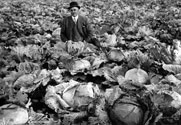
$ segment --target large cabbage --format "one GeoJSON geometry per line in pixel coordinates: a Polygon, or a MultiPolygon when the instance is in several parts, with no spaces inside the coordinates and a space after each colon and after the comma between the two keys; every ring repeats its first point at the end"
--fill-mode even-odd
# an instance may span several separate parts
{"type": "Polygon", "coordinates": [[[117,88],[113,89],[110,89],[108,93],[106,98],[108,106],[108,113],[111,121],[113,125],[141,125],[143,121],[143,117],[144,113],[142,109],[140,104],[137,102],[137,98],[132,96],[126,95],[125,94],[121,89],[117,88]]]}
{"type": "Polygon", "coordinates": [[[121,99],[119,99],[114,103],[112,108],[109,113],[110,117],[110,118],[112,121],[114,125],[140,125],[142,121],[143,117],[143,112],[139,104],[134,102],[129,98],[125,97],[121,99]]]}
{"type": "Polygon", "coordinates": [[[90,104],[91,104],[94,99],[99,95],[100,91],[97,85],[95,85],[92,83],[91,82],[87,83],[80,83],[76,81],[72,80],[68,81],[70,82],[60,84],[56,86],[48,86],[46,95],[45,96],[45,102],[48,106],[56,111],[57,111],[60,109],[66,109],[71,108],[75,110],[83,110],[90,104]]]}

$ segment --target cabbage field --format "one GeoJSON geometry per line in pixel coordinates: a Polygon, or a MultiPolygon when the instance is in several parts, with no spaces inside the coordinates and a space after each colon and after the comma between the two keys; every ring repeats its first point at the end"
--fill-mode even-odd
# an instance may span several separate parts
{"type": "Polygon", "coordinates": [[[80,14],[87,17],[94,31],[94,36],[100,44],[99,47],[93,44],[82,41],[76,42],[70,41],[62,42],[60,36],[62,20],[71,13],[67,9],[71,0],[1,0],[0,3],[0,125],[180,125],[181,123],[181,0],[77,0],[81,7],[80,14]]]}

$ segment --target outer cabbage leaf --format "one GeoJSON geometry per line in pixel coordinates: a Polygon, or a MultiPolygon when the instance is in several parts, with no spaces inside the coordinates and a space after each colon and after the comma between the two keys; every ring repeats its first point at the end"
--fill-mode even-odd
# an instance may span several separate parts
{"type": "Polygon", "coordinates": [[[21,62],[18,67],[18,71],[21,72],[22,72],[26,74],[31,73],[35,71],[40,69],[40,66],[36,63],[34,63],[26,61],[25,62],[21,62]]]}
{"type": "Polygon", "coordinates": [[[164,70],[166,70],[175,74],[177,74],[181,73],[181,66],[180,65],[168,64],[163,64],[162,66],[164,70]]]}

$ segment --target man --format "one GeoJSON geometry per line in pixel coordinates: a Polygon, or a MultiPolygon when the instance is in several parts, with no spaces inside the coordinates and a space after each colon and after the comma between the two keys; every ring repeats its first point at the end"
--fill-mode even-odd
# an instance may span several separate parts
{"type": "Polygon", "coordinates": [[[63,42],[65,42],[69,40],[71,40],[75,42],[82,41],[91,42],[95,42],[95,38],[93,39],[92,40],[93,34],[93,32],[91,27],[86,17],[80,15],[79,12],[80,7],[77,2],[71,2],[69,7],[68,8],[71,13],[71,16],[66,17],[63,21],[61,29],[61,38],[63,42]]]}

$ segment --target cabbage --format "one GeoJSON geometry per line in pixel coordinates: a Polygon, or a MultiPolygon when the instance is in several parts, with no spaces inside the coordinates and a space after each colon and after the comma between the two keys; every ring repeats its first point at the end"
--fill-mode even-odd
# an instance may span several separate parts
{"type": "Polygon", "coordinates": [[[120,62],[121,61],[125,58],[123,52],[122,51],[117,49],[112,49],[114,50],[110,50],[108,54],[108,59],[114,61],[120,62]]]}
{"type": "Polygon", "coordinates": [[[71,55],[77,55],[81,54],[84,50],[85,48],[85,44],[84,43],[80,41],[78,42],[74,42],[70,40],[66,42],[66,48],[67,52],[71,55]]]}
{"type": "Polygon", "coordinates": [[[72,108],[76,110],[83,110],[99,95],[100,91],[97,85],[95,85],[92,83],[91,82],[87,83],[80,83],[76,81],[72,80],[68,81],[70,82],[59,84],[61,85],[53,86],[48,86],[46,95],[45,96],[45,102],[48,106],[56,111],[57,111],[62,108],[66,109],[68,108],[72,108]]]}
{"type": "Polygon", "coordinates": [[[152,98],[152,102],[153,101],[155,105],[159,106],[159,108],[167,108],[172,107],[174,109],[180,109],[181,107],[181,95],[178,93],[174,91],[167,90],[163,90],[161,89],[155,94],[154,95],[152,98]]]}
{"type": "Polygon", "coordinates": [[[180,40],[173,40],[173,44],[174,48],[173,52],[174,58],[174,62],[172,63],[177,64],[179,64],[180,66],[181,62],[181,57],[180,59],[181,55],[181,51],[180,42],[181,44],[180,40]]]}
{"type": "Polygon", "coordinates": [[[21,107],[14,104],[7,104],[0,107],[0,124],[9,125],[18,125],[25,124],[28,120],[29,116],[28,115],[28,111],[24,108],[21,107]]]}
{"type": "Polygon", "coordinates": [[[81,60],[75,60],[71,66],[70,68],[70,72],[73,74],[77,72],[82,71],[86,69],[88,69],[92,66],[91,65],[89,61],[84,59],[79,59],[81,60]]]}
{"type": "Polygon", "coordinates": [[[149,78],[148,74],[146,74],[148,73],[143,70],[139,68],[134,68],[129,70],[128,70],[125,75],[125,79],[128,80],[132,80],[133,82],[134,83],[139,86],[141,86],[146,83],[148,82],[149,78]]]}
{"type": "Polygon", "coordinates": [[[101,42],[101,46],[104,47],[108,47],[115,46],[117,43],[117,38],[116,34],[112,33],[114,34],[108,34],[107,32],[103,34],[104,38],[105,41],[103,42],[101,42]]]}
{"type": "Polygon", "coordinates": [[[95,96],[94,93],[92,83],[87,83],[89,84],[84,84],[72,87],[73,88],[67,89],[67,90],[63,92],[63,96],[62,96],[65,101],[72,107],[74,108],[78,107],[85,106],[89,105],[93,100],[95,96]]]}
{"type": "Polygon", "coordinates": [[[109,109],[109,115],[111,120],[114,125],[140,125],[143,119],[143,112],[139,104],[131,100],[131,98],[124,97],[124,98],[116,100],[112,107],[112,108],[109,109]]]}
{"type": "Polygon", "coordinates": [[[106,90],[105,94],[107,109],[109,117],[113,125],[141,125],[142,122],[143,124],[143,111],[140,104],[138,103],[137,98],[132,96],[126,95],[125,94],[119,87],[120,86],[116,86],[114,87],[106,90]]]}
{"type": "Polygon", "coordinates": [[[55,37],[59,38],[61,33],[61,28],[58,28],[54,30],[52,34],[53,37],[55,37]]]}

